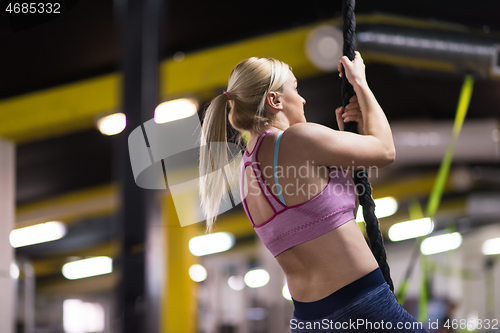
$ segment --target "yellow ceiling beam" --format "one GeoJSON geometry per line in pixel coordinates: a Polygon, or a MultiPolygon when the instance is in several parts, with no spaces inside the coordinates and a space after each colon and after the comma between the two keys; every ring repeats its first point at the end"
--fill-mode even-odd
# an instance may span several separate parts
{"type": "MultiPolygon", "coordinates": [[[[372,192],[375,199],[391,196],[396,198],[398,201],[402,202],[416,198],[422,197],[426,197],[430,194],[435,182],[437,172],[428,172],[428,173],[412,176],[407,176],[403,178],[392,178],[388,181],[381,183],[374,183],[372,192]]],[[[448,180],[444,189],[446,193],[453,190],[452,185],[448,180]]]]}
{"type": "MultiPolygon", "coordinates": [[[[118,72],[102,76],[10,98],[0,101],[0,137],[20,143],[54,136],[58,136],[93,127],[98,116],[120,109],[122,77],[118,72]]],[[[279,58],[292,66],[298,78],[321,72],[311,65],[305,56],[304,43],[307,34],[315,26],[308,26],[271,34],[185,55],[185,59],[179,62],[169,59],[162,61],[160,65],[160,94],[162,99],[188,95],[200,98],[211,98],[215,88],[225,87],[231,70],[239,61],[252,56],[279,58]]]]}
{"type": "Polygon", "coordinates": [[[0,100],[0,137],[19,143],[29,141],[66,134],[90,128],[94,125],[95,117],[101,113],[105,113],[118,108],[121,79],[120,74],[114,73],[69,84],[14,97],[8,99],[0,100]]]}
{"type": "Polygon", "coordinates": [[[370,51],[371,52],[364,53],[363,57],[366,62],[373,62],[385,64],[393,66],[402,66],[411,67],[415,69],[424,69],[432,71],[439,71],[451,73],[455,72],[456,68],[455,65],[449,62],[425,59],[400,56],[393,55],[389,55],[385,53],[370,51]]]}
{"type": "MultiPolygon", "coordinates": [[[[0,101],[0,137],[19,143],[53,137],[91,128],[99,116],[121,109],[121,97],[122,77],[119,72],[101,76],[6,99],[0,101]]],[[[310,25],[248,39],[234,43],[187,54],[182,61],[177,62],[172,59],[163,60],[160,65],[160,97],[164,100],[182,96],[194,96],[203,100],[211,98],[216,90],[225,88],[230,71],[239,61],[252,56],[278,58],[291,65],[297,78],[302,78],[322,73],[310,63],[305,55],[304,44],[306,37],[312,29],[322,24],[340,25],[342,19],[338,18],[310,25]]],[[[386,15],[357,15],[357,24],[384,24],[408,26],[419,28],[464,31],[467,27],[424,20],[418,20],[386,15]]],[[[424,61],[410,58],[392,57],[389,63],[445,71],[453,70],[451,63],[424,61]]],[[[387,57],[368,53],[363,55],[366,61],[377,61],[387,62],[387,57]]]]}
{"type": "Polygon", "coordinates": [[[59,272],[61,272],[63,265],[67,263],[69,257],[81,257],[82,259],[87,257],[106,256],[116,259],[118,257],[120,250],[120,244],[116,241],[111,241],[106,243],[85,249],[72,250],[61,253],[40,259],[34,260],[32,263],[36,277],[50,275],[59,272]]]}
{"type": "Polygon", "coordinates": [[[97,216],[110,215],[115,211],[119,204],[118,191],[118,185],[114,184],[109,184],[69,193],[59,196],[38,201],[34,203],[18,206],[16,209],[16,219],[15,228],[20,228],[32,225],[56,220],[69,224],[84,218],[97,216]]]}
{"type": "Polygon", "coordinates": [[[115,290],[117,287],[121,277],[121,273],[117,270],[107,274],[74,280],[69,280],[63,277],[52,279],[37,283],[37,293],[47,294],[70,295],[81,294],[79,295],[98,293],[115,290]]]}
{"type": "Polygon", "coordinates": [[[191,93],[211,97],[215,88],[225,88],[231,71],[239,61],[249,57],[267,57],[280,59],[291,66],[296,76],[301,78],[321,73],[321,71],[315,68],[307,59],[304,46],[307,35],[312,30],[312,26],[307,26],[246,40],[221,47],[202,51],[187,55],[181,62],[167,61],[162,63],[160,71],[161,75],[160,91],[163,96],[180,96],[187,93],[191,93]]]}

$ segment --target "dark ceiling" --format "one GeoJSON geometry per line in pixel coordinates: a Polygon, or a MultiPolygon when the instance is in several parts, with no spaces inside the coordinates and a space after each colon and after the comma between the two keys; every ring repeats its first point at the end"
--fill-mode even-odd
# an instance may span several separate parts
{"type": "MultiPolygon", "coordinates": [[[[119,70],[120,54],[120,39],[112,0],[79,0],[69,13],[33,28],[13,33],[8,31],[7,21],[3,17],[0,41],[0,99],[6,98],[119,70]]],[[[340,16],[341,1],[299,0],[281,1],[176,0],[167,2],[165,30],[162,55],[166,57],[178,51],[188,52],[231,42],[245,38],[340,16]]],[[[95,129],[63,137],[20,145],[17,150],[17,203],[22,204],[89,186],[108,183],[112,176],[113,139],[103,136],[95,129]]],[[[451,75],[422,73],[385,65],[374,65],[367,68],[367,76],[371,87],[390,120],[419,118],[438,119],[453,119],[462,78],[451,75]]],[[[434,1],[426,0],[415,2],[389,0],[383,1],[358,1],[356,10],[358,14],[381,13],[462,24],[486,31],[500,31],[500,2],[491,0],[469,1],[460,0],[434,1]]],[[[302,95],[307,99],[306,114],[311,109],[308,120],[336,127],[328,112],[340,103],[340,82],[334,74],[326,75],[300,82],[302,95]]],[[[476,83],[469,113],[469,117],[484,117],[496,115],[495,107],[500,105],[500,82],[482,79],[476,83]]]]}
{"type": "MultiPolygon", "coordinates": [[[[0,71],[2,78],[0,82],[0,99],[118,70],[120,51],[119,35],[112,0],[80,0],[68,13],[39,26],[14,33],[7,33],[5,18],[0,23],[4,23],[0,40],[1,54],[0,71]]],[[[290,0],[286,1],[266,0],[241,1],[219,0],[213,1],[201,0],[166,0],[166,20],[162,54],[166,56],[178,51],[187,52],[279,30],[340,16],[341,0],[290,0]]],[[[500,2],[492,0],[399,1],[393,0],[357,1],[356,14],[383,13],[425,19],[431,19],[463,24],[475,28],[500,31],[500,2]]]]}

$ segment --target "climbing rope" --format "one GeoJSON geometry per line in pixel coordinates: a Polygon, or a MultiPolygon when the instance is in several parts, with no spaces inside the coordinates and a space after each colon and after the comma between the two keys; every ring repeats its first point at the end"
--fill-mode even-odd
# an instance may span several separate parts
{"type": "MultiPolygon", "coordinates": [[[[363,208],[363,213],[366,231],[369,241],[371,250],[382,272],[384,277],[390,288],[394,293],[394,288],[392,280],[390,276],[390,269],[388,265],[382,236],[379,227],[379,223],[375,213],[375,204],[372,197],[371,186],[368,180],[368,176],[365,169],[355,170],[353,179],[357,187],[362,189],[358,194],[359,203],[363,208]]],[[[347,56],[351,61],[354,60],[356,44],[356,38],[355,34],[356,26],[356,22],[354,12],[355,0],[343,0],[342,12],[343,18],[343,37],[344,41],[343,48],[343,55],[347,56]]],[[[355,95],[353,87],[347,80],[343,66],[342,67],[342,91],[343,107],[347,106],[351,97],[355,95]]],[[[344,130],[350,132],[357,133],[357,122],[347,122],[344,126],[344,130]]]]}

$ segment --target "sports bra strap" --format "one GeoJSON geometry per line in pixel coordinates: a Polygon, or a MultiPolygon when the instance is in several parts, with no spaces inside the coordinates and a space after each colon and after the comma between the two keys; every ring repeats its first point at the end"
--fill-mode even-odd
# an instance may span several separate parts
{"type": "Polygon", "coordinates": [[[282,192],[282,189],[277,176],[277,166],[279,149],[279,145],[283,132],[280,132],[277,137],[275,145],[274,154],[273,171],[274,169],[274,178],[278,193],[280,201],[285,205],[286,205],[282,192]]]}
{"type": "Polygon", "coordinates": [[[240,165],[240,195],[243,207],[253,226],[254,224],[247,207],[245,200],[245,172],[246,166],[250,166],[253,170],[256,179],[258,183],[261,190],[274,213],[277,213],[284,209],[286,205],[280,202],[280,200],[273,195],[270,187],[266,184],[261,170],[257,158],[258,151],[265,135],[272,131],[268,130],[261,135],[258,139],[251,154],[245,148],[245,152],[243,154],[240,165]]]}

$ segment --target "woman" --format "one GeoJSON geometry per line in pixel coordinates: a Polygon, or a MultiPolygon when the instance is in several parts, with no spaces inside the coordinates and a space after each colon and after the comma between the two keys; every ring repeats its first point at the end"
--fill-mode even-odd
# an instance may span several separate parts
{"type": "MultiPolygon", "coordinates": [[[[357,201],[353,181],[349,173],[355,168],[385,167],[394,161],[395,151],[390,125],[367,84],[361,55],[357,52],[352,62],[346,57],[339,59],[356,93],[347,107],[336,109],[336,117],[340,130],[336,131],[321,125],[306,122],[303,106],[306,102],[298,93],[296,79],[287,65],[278,60],[251,58],[243,61],[235,67],[230,76],[227,91],[215,98],[207,109],[202,130],[201,143],[223,142],[224,146],[211,144],[210,156],[202,149],[200,159],[200,171],[207,174],[228,164],[226,149],[226,107],[228,100],[231,108],[228,117],[232,126],[241,132],[248,131],[251,137],[241,163],[241,195],[245,211],[256,232],[284,271],[295,309],[291,325],[292,332],[346,332],[350,331],[425,332],[397,302],[384,279],[376,262],[355,220],[357,201]],[[356,121],[359,134],[343,131],[343,121],[356,121]]],[[[200,180],[202,206],[207,214],[207,229],[211,230],[221,198],[225,191],[224,172],[214,172],[211,176],[200,180]]]]}

